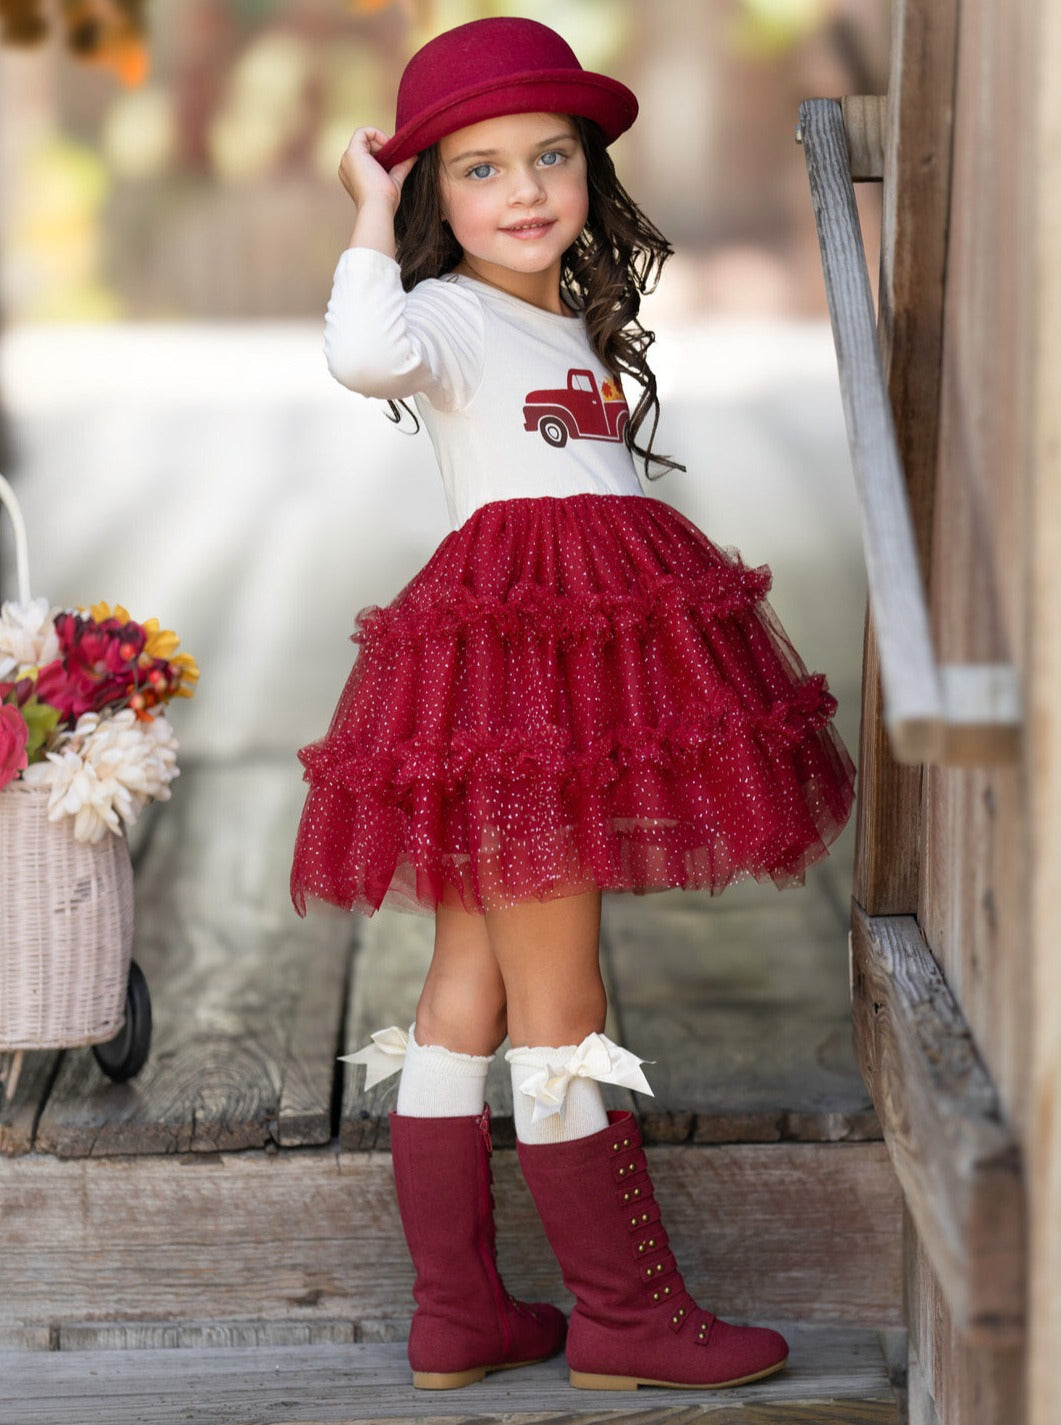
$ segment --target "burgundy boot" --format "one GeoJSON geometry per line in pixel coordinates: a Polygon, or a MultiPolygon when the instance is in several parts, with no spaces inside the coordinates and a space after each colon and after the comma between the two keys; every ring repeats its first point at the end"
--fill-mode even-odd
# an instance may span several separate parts
{"type": "Polygon", "coordinates": [[[520,1163],[567,1285],[576,1298],[566,1345],[571,1384],[585,1389],[622,1390],[644,1385],[709,1388],[742,1384],[769,1375],[782,1367],[789,1350],[781,1335],[765,1328],[735,1327],[700,1309],[684,1287],[662,1223],[636,1121],[630,1113],[609,1113],[609,1127],[589,1137],[559,1144],[518,1145],[520,1163]]]}
{"type": "Polygon", "coordinates": [[[553,1355],[563,1344],[566,1327],[564,1315],[550,1304],[525,1304],[509,1297],[496,1268],[488,1106],[481,1115],[430,1119],[390,1114],[391,1147],[400,1215],[416,1278],[413,1290],[418,1307],[412,1319],[408,1347],[414,1386],[425,1389],[451,1389],[481,1381],[487,1372],[532,1363],[553,1355]]]}

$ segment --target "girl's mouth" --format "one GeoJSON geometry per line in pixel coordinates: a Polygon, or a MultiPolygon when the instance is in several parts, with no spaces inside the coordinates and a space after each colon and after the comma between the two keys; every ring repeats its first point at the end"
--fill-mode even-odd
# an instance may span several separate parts
{"type": "Polygon", "coordinates": [[[509,226],[502,229],[505,234],[524,240],[534,239],[548,231],[554,224],[555,220],[535,219],[509,226]]]}

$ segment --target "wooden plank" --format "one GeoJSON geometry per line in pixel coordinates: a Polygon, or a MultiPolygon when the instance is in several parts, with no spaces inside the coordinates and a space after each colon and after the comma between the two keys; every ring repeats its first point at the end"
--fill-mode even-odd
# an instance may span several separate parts
{"type": "Polygon", "coordinates": [[[904,1196],[939,1278],[957,1328],[972,1342],[992,1346],[1020,1341],[1023,1329],[1025,1212],[1020,1152],[965,1022],[912,918],[870,918],[855,910],[852,944],[852,975],[856,1039],[864,1076],[871,1089],[904,1196]]]}
{"type": "Polygon", "coordinates": [[[886,95],[848,95],[840,99],[847,142],[849,167],[853,181],[882,180],[884,175],[884,158],[887,128],[886,119],[886,95]]]}
{"type": "Polygon", "coordinates": [[[973,1341],[959,1329],[925,1245],[920,1239],[912,1219],[908,1214],[904,1227],[909,1333],[910,1409],[911,1425],[949,1425],[953,1422],[968,1422],[972,1425],[1018,1425],[1025,1420],[1025,1353],[1020,1345],[990,1347],[973,1341]]]}
{"type": "Polygon", "coordinates": [[[880,1137],[880,1128],[852,1053],[848,978],[847,907],[833,904],[826,867],[812,868],[805,890],[781,897],[774,887],[743,886],[721,899],[685,893],[609,898],[604,907],[624,1043],[652,1063],[647,1072],[655,1097],[636,1097],[646,1141],[757,1142],[782,1140],[847,1141],[880,1137]]]}
{"type": "Polygon", "coordinates": [[[789,1330],[793,1352],[786,1370],[770,1379],[730,1391],[587,1392],[570,1388],[563,1356],[516,1371],[499,1373],[461,1391],[426,1393],[412,1390],[403,1345],[337,1345],[306,1348],[116,1351],[103,1358],[83,1353],[0,1357],[6,1388],[5,1425],[139,1425],[147,1417],[156,1425],[217,1425],[218,1421],[254,1419],[255,1425],[324,1425],[370,1425],[374,1422],[474,1421],[499,1425],[600,1425],[625,1419],[685,1425],[702,1418],[724,1425],[895,1425],[896,1405],[872,1332],[789,1330]]]}
{"type": "MultiPolygon", "coordinates": [[[[409,1318],[412,1278],[397,1211],[389,1154],[308,1149],[277,1153],[193,1154],[177,1157],[0,1159],[0,1200],[4,1205],[4,1291],[0,1298],[0,1345],[22,1344],[25,1331],[62,1331],[65,1323],[260,1321],[366,1323],[409,1318]]],[[[887,1326],[900,1324],[899,1193],[882,1144],[783,1144],[649,1149],[654,1180],[688,1285],[714,1310],[740,1318],[766,1313],[779,1319],[887,1326]]],[[[493,1159],[501,1267],[510,1289],[533,1299],[569,1302],[512,1150],[496,1150],[493,1159]]]]}
{"type": "Polygon", "coordinates": [[[1061,61],[1061,15],[1057,6],[1039,6],[1033,39],[1042,63],[1038,73],[1032,166],[1038,177],[1032,270],[1037,312],[1033,398],[1030,577],[1031,599],[1029,650],[1031,765],[1029,820],[1030,871],[1028,948],[1031,965],[1031,1023],[1026,1118],[1036,1128],[1027,1138],[1029,1206],[1029,1294],[1028,1419],[1031,1425],[1048,1425],[1057,1409],[1057,1364],[1061,1354],[1061,1213],[1061,1098],[1057,1092],[1061,1077],[1061,965],[1057,951],[1061,936],[1061,734],[1055,690],[1061,686],[1061,636],[1054,612],[1061,603],[1061,310],[1061,286],[1056,259],[1057,234],[1061,231],[1061,91],[1047,78],[1061,61]]]}
{"type": "MultiPolygon", "coordinates": [[[[927,570],[933,520],[950,183],[958,0],[898,0],[891,6],[892,34],[883,196],[879,334],[889,393],[923,572],[927,570]]],[[[868,633],[865,662],[856,868],[854,896],[870,915],[913,913],[918,907],[920,769],[903,767],[893,759],[882,722],[876,642],[868,633]]]]}
{"type": "Polygon", "coordinates": [[[351,923],[340,915],[320,914],[299,923],[287,896],[287,871],[303,787],[286,759],[186,767],[138,869],[135,956],[147,976],[153,1002],[154,1038],[148,1065],[131,1084],[113,1085],[102,1075],[89,1051],[68,1052],[40,1119],[34,1146],[64,1156],[197,1151],[327,1142],[332,1136],[331,1101],[349,954],[351,923]]]}

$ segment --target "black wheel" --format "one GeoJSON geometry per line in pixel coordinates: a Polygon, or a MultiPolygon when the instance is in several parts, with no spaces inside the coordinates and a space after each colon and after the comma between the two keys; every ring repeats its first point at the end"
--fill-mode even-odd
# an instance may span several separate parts
{"type": "Polygon", "coordinates": [[[552,446],[559,448],[566,444],[568,437],[568,432],[563,422],[555,417],[547,416],[542,419],[539,425],[539,430],[545,441],[552,446]]]}
{"type": "Polygon", "coordinates": [[[100,1067],[107,1076],[116,1082],[123,1082],[135,1076],[143,1067],[149,1055],[152,1031],[152,1018],[150,997],[146,979],[134,960],[130,965],[127,993],[125,1024],[112,1040],[93,1046],[93,1052],[100,1067]]]}

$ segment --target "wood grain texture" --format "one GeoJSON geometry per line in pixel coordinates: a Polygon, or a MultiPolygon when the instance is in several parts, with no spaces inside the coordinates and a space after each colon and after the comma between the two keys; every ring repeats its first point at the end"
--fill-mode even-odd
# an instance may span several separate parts
{"type": "Polygon", "coordinates": [[[196,1151],[327,1142],[331,1136],[331,1100],[351,937],[348,919],[323,913],[299,922],[286,894],[289,858],[302,792],[301,783],[286,762],[255,761],[187,767],[138,867],[135,954],[151,988],[155,1028],[151,1056],[143,1072],[127,1085],[110,1084],[87,1051],[67,1052],[36,1129],[35,1148],[68,1156],[196,1151]]]}
{"type": "Polygon", "coordinates": [[[625,1044],[651,1064],[646,1070],[655,1097],[636,1097],[645,1141],[766,1142],[787,1139],[846,1141],[879,1137],[879,1126],[856,1066],[852,1047],[847,965],[847,904],[833,900],[826,867],[815,867],[803,891],[781,895],[772,886],[740,885],[719,900],[685,893],[608,898],[604,914],[625,1044]]]}
{"type": "Polygon", "coordinates": [[[872,615],[878,642],[885,695],[885,716],[897,756],[912,763],[937,756],[942,744],[942,700],[904,478],[876,336],[876,322],[852,184],[841,107],[833,100],[808,100],[801,106],[800,121],[838,363],[841,392],[858,494],[872,615]]]}
{"type": "Polygon", "coordinates": [[[849,167],[852,179],[856,181],[882,180],[884,175],[884,159],[887,128],[885,95],[848,95],[840,99],[847,142],[849,167]]]}
{"type": "Polygon", "coordinates": [[[895,1425],[896,1405],[873,1332],[803,1329],[788,1330],[793,1351],[784,1373],[737,1390],[592,1392],[571,1389],[563,1356],[518,1371],[498,1373],[459,1391],[428,1393],[412,1390],[404,1345],[333,1345],[305,1348],[113,1351],[103,1357],[74,1352],[40,1356],[0,1355],[5,1384],[5,1425],[143,1425],[211,1425],[240,1421],[245,1425],[370,1425],[374,1422],[477,1422],[481,1425],[601,1425],[635,1418],[647,1425],[688,1425],[705,1418],[720,1425],[895,1425]]]}
{"type": "Polygon", "coordinates": [[[984,1348],[959,1328],[932,1262],[932,1258],[911,1217],[907,1215],[904,1233],[909,1331],[910,1425],[949,1425],[953,1422],[968,1422],[973,1425],[1019,1425],[1025,1418],[1024,1352],[1020,1345],[984,1348]]]}
{"type": "MultiPolygon", "coordinates": [[[[1028,642],[1030,795],[1029,806],[1029,957],[1031,961],[1030,1034],[1026,1119],[1035,1129],[1026,1137],[1030,1219],[1029,1276],[1028,1418],[1031,1425],[1049,1425],[1057,1408],[1057,1364],[1061,1356],[1061,1217],[1061,1018],[1056,1009],[1061,1000],[1061,896],[1061,719],[1056,692],[1061,685],[1061,629],[1053,612],[1061,603],[1061,285],[1056,259],[1061,222],[1061,91],[1056,83],[1039,81],[1033,166],[1040,177],[1035,221],[1036,367],[1033,379],[1033,478],[1030,499],[1031,612],[1028,642]]],[[[1041,5],[1034,33],[1035,52],[1044,57],[1040,76],[1050,76],[1061,63],[1061,14],[1057,6],[1041,5]]]]}
{"type": "MultiPolygon", "coordinates": [[[[409,1319],[412,1275],[398,1216],[389,1154],[308,1149],[287,1152],[64,1160],[51,1157],[0,1158],[0,1198],[4,1205],[4,1292],[0,1299],[0,1344],[22,1343],[25,1331],[63,1331],[65,1324],[264,1322],[376,1322],[409,1319]]],[[[653,1176],[687,1282],[713,1309],[739,1317],[767,1314],[790,1320],[893,1326],[899,1324],[900,1198],[882,1143],[828,1145],[792,1144],[649,1149],[653,1176]]],[[[512,1150],[496,1150],[492,1160],[498,1209],[499,1260],[509,1288],[533,1299],[570,1303],[512,1150]]]]}
{"type": "MultiPolygon", "coordinates": [[[[888,92],[879,295],[879,337],[922,571],[927,577],[935,492],[946,258],[949,215],[958,0],[895,0],[892,6],[892,43],[888,92]]],[[[913,914],[918,904],[920,769],[902,767],[892,755],[882,721],[876,641],[868,634],[865,660],[855,897],[870,915],[913,914]]]]}
{"type": "Polygon", "coordinates": [[[979,1057],[968,1028],[912,918],[869,918],[856,911],[852,941],[852,972],[856,1039],[864,1074],[872,1092],[907,1205],[935,1269],[956,1326],[970,1342],[992,1347],[1020,1340],[1024,1325],[1025,1251],[1024,1187],[1019,1146],[1002,1113],[995,1088],[979,1057]]]}

